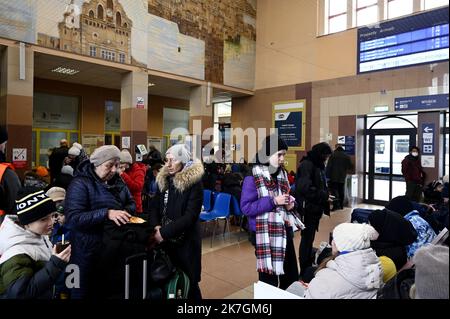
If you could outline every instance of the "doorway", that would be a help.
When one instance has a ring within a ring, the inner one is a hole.
[[[404,195],[406,191],[406,184],[402,174],[401,165],[402,160],[409,154],[409,147],[417,145],[417,116],[415,116],[415,123],[407,118],[399,116],[389,116],[384,118],[380,118],[366,130],[366,150],[365,154],[366,158],[365,173],[365,201],[372,204],[383,205],[383,206],[393,198],[399,196]]]

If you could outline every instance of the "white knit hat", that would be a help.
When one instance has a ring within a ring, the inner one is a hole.
[[[367,224],[347,223],[342,223],[335,227],[333,231],[333,239],[337,248],[339,252],[348,251],[355,251],[370,248],[370,240],[376,240],[379,235],[377,231],[371,226]]]
[[[68,153],[69,155],[78,156],[80,155],[80,149],[74,146],[73,146],[69,149]]]
[[[122,149],[121,153],[120,154],[120,161],[121,163],[125,163],[132,164],[133,160],[132,161],[132,157],[130,153],[127,149]]]
[[[72,147],[75,147],[79,149],[79,150],[83,149],[82,145],[76,142],[75,141],[72,145]]]
[[[167,150],[166,155],[171,154],[176,160],[181,162],[185,164],[190,161],[192,156],[190,152],[185,144],[175,144]]]

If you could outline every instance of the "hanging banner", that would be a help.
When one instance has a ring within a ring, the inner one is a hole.
[[[278,134],[287,144],[290,150],[305,150],[305,140],[306,118],[306,100],[296,100],[294,101],[277,102],[273,103],[273,126],[278,130]]]

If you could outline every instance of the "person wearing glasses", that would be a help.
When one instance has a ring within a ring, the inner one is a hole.
[[[110,220],[119,226],[127,223],[131,215],[135,213],[136,205],[126,185],[118,173],[120,162],[120,151],[115,145],[106,145],[95,149],[89,160],[83,161],[78,168],[77,174],[72,181],[67,191],[65,201],[66,221],[71,230],[72,257],[70,263],[78,265],[80,272],[80,287],[71,289],[71,299],[98,298],[97,289],[103,288],[96,285],[99,275],[105,270],[97,271],[102,246],[103,228],[106,221]]]
[[[154,240],[168,253],[174,265],[186,273],[190,281],[190,288],[187,299],[196,300],[202,299],[199,283],[201,279],[201,249],[202,245],[199,216],[203,202],[203,194],[202,177],[204,173],[203,164],[198,160],[193,160],[191,153],[184,144],[176,144],[168,149],[165,155],[165,164],[156,177],[158,188],[157,193],[153,200],[150,216],[150,224],[154,226],[155,232]]]

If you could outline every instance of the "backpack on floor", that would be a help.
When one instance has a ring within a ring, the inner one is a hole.
[[[188,277],[181,269],[177,269],[173,277],[169,281],[166,286],[166,295],[167,299],[187,299],[190,287],[190,282]]]

